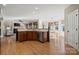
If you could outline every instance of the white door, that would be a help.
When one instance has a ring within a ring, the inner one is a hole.
[[[78,9],[74,11],[73,12],[73,30],[72,28],[73,32],[73,45],[74,43],[73,47],[77,49],[78,49]]]
[[[72,12],[68,15],[68,21],[67,19],[68,23],[68,33],[67,31],[68,35],[68,44],[77,49],[78,47],[78,10],[76,10]]]
[[[68,44],[71,45],[72,37],[72,18],[71,14],[68,15],[68,19],[67,22],[68,20],[67,25],[67,32],[68,36],[67,34],[68,38]]]

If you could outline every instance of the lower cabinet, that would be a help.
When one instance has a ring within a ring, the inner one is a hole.
[[[32,31],[26,31],[28,37],[27,41],[32,41],[33,39],[32,38],[33,36]]]
[[[36,40],[43,42],[49,41],[48,40],[48,32],[43,32],[31,31],[18,31],[16,36],[16,40],[21,42],[24,41],[38,41]]]
[[[27,39],[26,32],[22,31],[20,32],[18,32],[18,41],[20,41],[21,42],[26,40]]]
[[[35,31],[33,31],[32,34],[32,39],[33,41],[37,41],[38,40],[37,36],[37,32]]]
[[[43,34],[44,42],[48,41],[48,32],[43,32]]]

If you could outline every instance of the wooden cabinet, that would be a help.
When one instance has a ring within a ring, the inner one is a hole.
[[[43,36],[44,42],[48,41],[48,32],[43,32]]]
[[[17,32],[17,34],[16,39],[21,42],[22,41],[26,41],[24,40],[29,41],[36,41],[37,39],[37,35],[36,31],[20,31],[22,32]]]
[[[17,40],[21,42],[24,41],[35,41],[40,40],[42,42],[46,42],[48,39],[48,32],[43,32],[31,31],[18,31],[16,37]]]
[[[32,37],[33,41],[36,41],[37,39],[37,32],[35,31],[32,32]]]
[[[21,43],[21,41],[25,41],[27,37],[26,34],[26,32],[24,31],[20,31],[22,32],[18,32],[18,39]]]
[[[28,33],[28,39],[26,40],[32,41],[33,39],[31,38],[33,38],[32,34],[33,36],[32,31],[27,31]]]
[[[28,39],[28,32],[26,31],[25,37],[26,35],[26,42]]]
[[[36,41],[37,39],[37,35],[36,31],[27,31],[28,33],[28,39],[26,40],[32,41]]]

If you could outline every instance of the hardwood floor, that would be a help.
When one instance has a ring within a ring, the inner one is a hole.
[[[36,41],[31,41],[17,42],[19,41],[16,42],[15,36],[13,36],[1,38],[1,55],[78,55],[79,54],[75,49],[70,46],[66,44],[64,44],[64,40],[63,37],[57,35],[57,36],[52,39],[50,39],[50,42],[40,43],[42,42]]]
[[[16,41],[14,37],[3,37],[5,38],[1,38],[1,54],[4,55],[12,55],[16,53]]]

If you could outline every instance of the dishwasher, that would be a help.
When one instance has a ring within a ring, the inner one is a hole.
[[[43,36],[43,32],[38,32],[38,35],[39,41],[43,43],[44,41]]]

